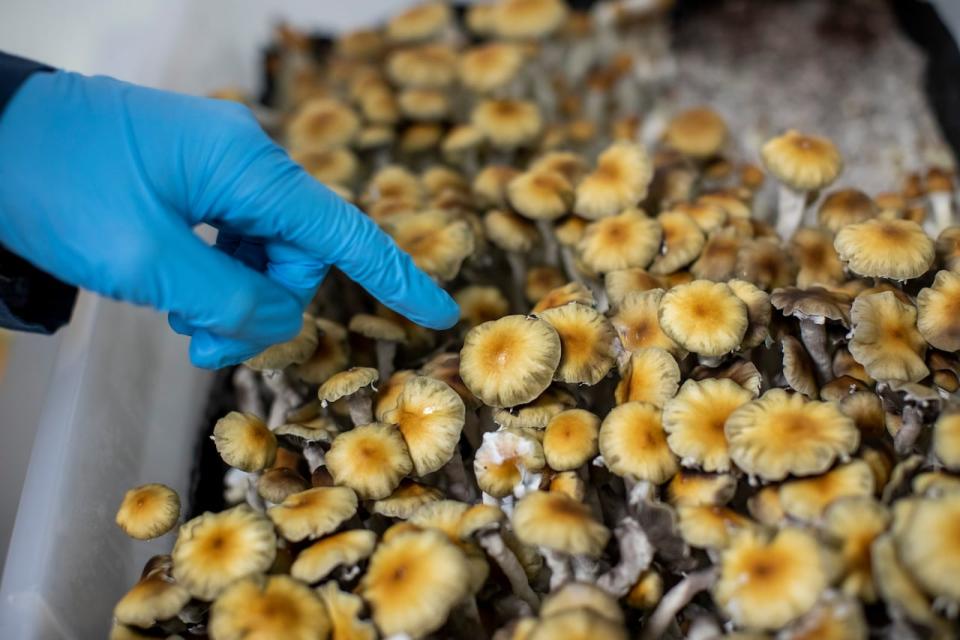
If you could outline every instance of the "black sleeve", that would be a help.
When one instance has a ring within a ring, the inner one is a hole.
[[[0,245],[0,327],[17,330],[51,334],[69,321],[77,294],[77,290],[44,272]],[[24,81],[34,72],[47,72],[52,69],[44,65],[0,52],[0,124],[6,106]],[[0,209],[0,225],[4,213]]]

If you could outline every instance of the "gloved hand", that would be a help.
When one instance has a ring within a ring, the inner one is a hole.
[[[458,307],[370,219],[309,176],[267,137],[244,106],[148,89],[106,78],[56,72],[34,74],[25,82],[0,118],[0,244],[67,282],[119,300],[146,305],[168,312],[172,328],[191,337],[190,356],[195,365],[212,368],[244,360],[271,344],[291,338],[300,328],[301,312],[333,264],[392,309],[429,328],[447,328],[457,321]],[[220,230],[216,249],[208,247],[191,229],[203,221]]]

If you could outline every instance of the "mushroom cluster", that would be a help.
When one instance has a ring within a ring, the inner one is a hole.
[[[688,108],[659,123],[652,117],[671,65],[664,20],[669,1],[600,3],[591,14],[570,11],[561,0],[499,0],[469,6],[462,24],[444,2],[423,2],[376,29],[344,34],[321,59],[297,33],[284,29],[277,73],[282,108],[276,135],[312,175],[357,204],[458,301],[462,321],[449,331],[429,332],[387,309],[336,272],[323,284],[294,339],[268,349],[233,371],[237,409],[217,420],[211,438],[226,465],[226,511],[203,513],[181,524],[171,554],[150,559],[140,580],[117,604],[112,637],[313,638],[437,638],[560,639],[957,637],[960,594],[960,336],[960,226],[956,226],[951,172],[936,167],[880,198],[832,185],[844,169],[841,151],[827,138],[789,130],[765,143],[758,164],[737,157],[726,120],[710,107]],[[156,539],[179,525],[181,501],[168,487],[150,483],[126,493],[116,523],[134,539]],[[777,208],[767,211],[758,195],[768,185],[779,189]]]

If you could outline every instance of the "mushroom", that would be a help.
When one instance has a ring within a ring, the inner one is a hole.
[[[424,476],[440,469],[450,461],[454,454],[465,420],[465,406],[460,396],[444,382],[426,376],[414,376],[406,381],[399,396],[396,408],[386,413],[383,419],[388,423],[396,425],[402,435],[417,475]]]
[[[897,556],[905,568],[920,585],[931,595],[955,602],[960,598],[960,587],[956,580],[956,573],[960,568],[960,548],[955,537],[951,535],[960,520],[960,493],[947,493],[937,497],[924,497],[911,500],[908,514],[898,523],[899,514],[895,511],[893,533]],[[930,536],[931,531],[947,533],[941,536]]]
[[[554,416],[546,425],[542,445],[545,460],[551,469],[561,471],[578,469],[597,455],[600,419],[594,414],[582,409],[570,409]]]
[[[953,472],[960,468],[960,414],[953,412],[944,412],[937,420],[933,428],[933,434],[932,449],[938,460]]]
[[[580,216],[593,220],[614,215],[630,207],[634,207],[645,198],[653,174],[651,163],[642,147],[634,143],[615,142],[598,156],[596,169],[583,178],[576,188],[576,199],[573,210]]]
[[[351,490],[341,487],[316,487],[288,496],[282,503],[268,508],[267,514],[283,537],[292,542],[298,542],[305,539],[315,539],[336,530],[343,522],[353,516],[357,508],[357,497]]]
[[[530,475],[539,472],[546,465],[541,442],[525,429],[502,429],[498,431],[484,433],[482,443],[475,453],[474,462],[474,470],[478,487],[487,495],[500,499],[525,491],[524,484]]]
[[[653,569],[649,569],[642,572],[636,583],[634,584],[625,598],[626,604],[632,608],[644,610],[650,610],[654,608],[663,596],[664,586],[662,575]]]
[[[499,150],[501,157],[509,163],[518,148],[531,145],[534,140],[542,131],[543,119],[539,107],[535,103],[523,100],[505,98],[503,99],[487,99],[480,102],[471,112],[470,121],[493,147]]]
[[[456,68],[457,54],[450,45],[442,43],[429,43],[420,45],[399,48],[390,53],[386,60],[386,70],[391,80],[401,87],[444,88],[450,86],[456,78]]]
[[[412,471],[414,467],[404,438],[399,429],[382,423],[373,423],[359,426],[337,435],[325,457],[326,466],[335,483],[351,489],[363,499],[378,500],[390,495],[399,485],[401,479]]]
[[[408,480],[403,480],[399,486],[387,497],[374,502],[371,509],[372,512],[390,518],[406,519],[422,506],[429,503],[434,502],[443,498],[443,494],[439,489]]]
[[[181,505],[179,497],[174,490],[163,484],[153,483],[139,486],[127,491],[124,496],[115,518],[116,524],[130,537],[140,540],[148,540],[162,536],[174,528],[180,515]]]
[[[347,146],[359,130],[360,121],[357,115],[351,108],[334,98],[318,97],[305,102],[293,115],[286,128],[285,134],[287,145],[293,150],[304,152],[318,152]]]
[[[430,1],[419,3],[391,17],[388,21],[386,27],[386,35],[389,40],[396,43],[408,43],[429,40],[440,37],[453,19],[453,12],[447,3],[440,1]]]
[[[783,238],[789,238],[801,224],[806,203],[806,193],[824,188],[833,182],[842,170],[842,160],[839,153],[831,141],[822,137],[804,134],[791,130],[764,143],[761,153],[765,168],[781,182],[778,205],[777,234]]]
[[[645,269],[636,267],[606,272],[604,279],[604,287],[609,305],[612,309],[617,310],[631,294],[662,288],[663,284],[660,278],[649,273]]]
[[[738,253],[742,243],[735,229],[724,227],[709,232],[706,242],[698,258],[690,267],[690,271],[695,278],[720,282],[730,279],[736,271]]]
[[[684,541],[693,548],[716,550],[721,550],[729,547],[733,538],[738,532],[757,525],[749,519],[728,507],[712,505],[689,505],[677,507],[678,522],[677,526]]]
[[[770,290],[792,284],[796,278],[796,270],[789,253],[784,251],[779,240],[771,238],[756,238],[742,243],[737,259],[735,270],[738,278],[748,281],[765,290]]]
[[[509,266],[512,280],[510,289],[514,311],[520,312],[527,307],[522,298],[527,276],[527,262],[526,255],[530,253],[539,237],[535,228],[521,217],[501,209],[491,209],[483,218],[484,228],[488,237],[493,244],[502,250]]]
[[[617,306],[617,311],[610,319],[618,334],[622,347],[628,352],[632,353],[644,348],[652,347],[664,349],[677,357],[685,355],[684,351],[661,327],[659,317],[659,308],[665,292],[660,287],[645,291],[628,294]]]
[[[655,347],[643,347],[633,351],[625,365],[621,369],[621,379],[615,390],[614,399],[620,405],[630,402],[645,402],[661,408],[676,394],[681,378],[681,373],[676,360],[668,351]]]
[[[960,351],[960,319],[957,314],[960,310],[960,274],[952,271],[944,270],[937,273],[931,287],[921,289],[917,296],[917,328],[925,340],[934,348],[952,352]]]
[[[330,632],[330,621],[323,603],[309,587],[287,576],[274,575],[266,577],[260,576],[243,578],[233,583],[221,593],[210,608],[209,631],[212,637],[221,638],[257,637],[292,638],[309,638],[324,637]]]
[[[365,607],[363,600],[358,596],[341,590],[335,581],[329,581],[318,587],[315,591],[324,605],[331,624],[331,638],[345,638],[353,640],[376,640],[378,634],[373,624],[360,618],[360,614]]]
[[[870,496],[840,498],[832,502],[823,513],[822,522],[822,530],[826,537],[838,547],[842,564],[842,573],[839,585],[842,591],[848,595],[860,598],[868,603],[876,601],[877,597],[871,558],[871,548],[874,540],[888,528],[891,519],[887,508]]]
[[[837,233],[834,244],[840,258],[851,271],[861,276],[892,279],[903,281],[921,276],[932,266],[935,255],[934,244],[917,223],[906,220],[888,219],[872,219],[867,221],[846,226]]]
[[[614,345],[615,335],[614,328],[606,318],[592,307],[577,303],[572,303],[539,312],[539,317],[547,322],[557,331],[561,345],[561,357],[553,378],[567,383],[593,385],[599,383],[607,374],[615,363]]]
[[[367,367],[354,367],[344,371],[340,372],[330,377],[319,387],[318,397],[324,407],[333,402],[346,398],[352,422],[357,426],[373,422],[372,407],[372,389],[378,378],[378,370]]]
[[[811,399],[817,399],[819,395],[817,378],[814,366],[809,354],[801,343],[791,335],[785,335],[780,339],[783,356],[782,365],[782,376],[789,387]]]
[[[547,264],[554,266],[559,265],[559,247],[552,222],[568,213],[573,202],[573,187],[564,175],[556,171],[545,169],[531,169],[510,180],[507,190],[509,202],[516,211],[525,217],[534,221],[543,240],[544,258]]]
[[[277,550],[277,540],[272,523],[267,518],[243,504],[218,513],[205,513],[181,525],[172,553],[174,580],[196,598],[211,602],[230,584],[241,578],[263,574],[273,563]]]
[[[459,64],[460,81],[467,89],[477,94],[509,94],[520,73],[525,59],[520,45],[504,42],[489,42],[472,47],[463,52]]]
[[[664,134],[664,142],[670,148],[693,160],[705,160],[718,154],[726,142],[728,130],[723,118],[709,107],[696,107],[681,112],[673,117],[668,124]]]
[[[687,350],[709,358],[720,357],[736,349],[741,343],[748,326],[747,308],[727,284],[697,280],[688,284],[676,286],[665,293],[660,303],[659,314],[660,325],[666,334]]]
[[[960,226],[952,226],[941,231],[936,240],[935,245],[935,250],[938,263],[944,268],[952,270],[957,270],[960,265]]]
[[[147,564],[139,581],[119,599],[113,610],[114,619],[123,624],[144,628],[152,627],[160,621],[172,619],[180,613],[190,600],[190,593],[176,582],[171,575],[172,563],[170,556],[156,556]]]
[[[888,532],[877,537],[871,546],[871,565],[877,592],[887,604],[895,621],[902,624],[904,619],[924,626],[931,630],[934,636],[946,638],[951,636],[950,630],[946,622],[934,613],[931,601],[914,579],[901,564],[892,534]]]
[[[875,485],[874,476],[868,464],[860,460],[855,460],[818,476],[788,481],[780,486],[780,504],[787,515],[802,521],[815,521],[834,501],[847,497],[869,497],[874,493]]]
[[[368,314],[356,314],[351,319],[348,327],[350,331],[359,334],[376,342],[376,349],[379,379],[387,380],[393,372],[394,361],[397,345],[406,342],[407,338],[402,326],[388,319]]]
[[[667,439],[662,424],[660,410],[652,404],[634,401],[622,404],[612,409],[602,421],[599,436],[599,449],[604,464],[613,473],[623,477],[630,476],[639,480],[647,480],[656,484],[663,484],[678,470],[677,460],[667,444]]]
[[[292,366],[294,375],[301,380],[310,384],[321,384],[334,374],[346,369],[349,363],[349,352],[346,329],[340,324],[325,318],[318,317],[314,320],[317,330],[317,344],[313,353],[303,362]]]
[[[375,549],[377,536],[374,532],[366,530],[350,530],[325,537],[302,550],[297,556],[290,568],[290,576],[310,585],[323,581],[333,571],[339,567],[349,568],[353,567],[370,556]]]
[[[856,599],[841,595],[833,591],[826,591],[816,606],[806,614],[784,629],[784,637],[794,640],[812,640],[816,638],[844,637],[849,638],[869,638],[869,631],[862,607]]]
[[[930,373],[923,359],[926,349],[926,343],[916,328],[917,310],[911,305],[902,303],[892,292],[862,294],[854,300],[850,313],[853,330],[848,347],[850,352],[872,378],[879,380],[918,382]]]
[[[736,481],[731,474],[710,474],[700,473],[684,470],[679,470],[666,485],[665,496],[668,503],[674,507],[685,506],[722,506],[731,500],[736,489]]]
[[[622,622],[617,622],[585,608],[572,608],[550,616],[541,618],[539,622],[532,628],[525,640],[549,640],[562,637],[568,640],[590,640],[596,638],[602,638],[606,640],[625,640],[629,638]]]
[[[508,428],[531,429],[543,430],[553,417],[563,411],[574,407],[577,403],[575,398],[557,385],[553,385],[534,400],[529,403],[506,409],[497,409],[493,411],[494,422],[502,427]]]
[[[825,197],[818,210],[818,224],[834,235],[847,225],[864,222],[877,215],[877,206],[871,198],[858,189],[848,188],[834,191]]]
[[[801,338],[816,366],[820,383],[827,382],[834,377],[832,357],[830,353],[826,328],[827,321],[832,321],[849,329],[850,321],[851,299],[843,293],[833,292],[819,286],[813,286],[806,289],[788,287],[774,290],[770,298],[771,304],[786,316],[798,318],[800,327]]]
[[[663,233],[663,247],[650,266],[650,273],[658,275],[673,273],[693,262],[700,254],[706,242],[706,237],[697,222],[690,216],[680,210],[672,209],[661,213],[657,218]]]
[[[282,370],[291,365],[302,363],[308,359],[314,352],[318,344],[317,327],[312,316],[304,314],[300,332],[289,341],[270,346],[259,354],[245,361],[244,364],[250,368],[259,371],[269,372]]]
[[[413,213],[403,213],[392,216],[383,223],[383,228],[394,240],[400,249],[409,254],[417,266],[430,275],[442,281],[453,280],[459,272],[463,261],[473,253],[475,245],[475,238],[470,226],[466,220],[456,218],[450,213],[437,209],[432,209]]]
[[[771,320],[772,312],[769,295],[755,285],[744,280],[734,279],[727,283],[735,295],[744,303],[747,313],[748,325],[739,348],[744,351],[755,348],[766,342],[769,337],[769,327]]]
[[[283,502],[289,496],[310,488],[309,483],[293,468],[275,466],[263,472],[257,480],[257,492],[260,498],[269,503],[276,504]],[[318,466],[310,471],[315,471]]]
[[[260,471],[272,465],[275,459],[277,450],[277,440],[275,435],[256,415],[230,412],[215,424],[211,438],[214,442],[218,452],[225,462],[232,467],[248,472]]]
[[[530,312],[535,315],[540,314],[549,309],[558,308],[571,303],[577,303],[588,306],[595,306],[595,300],[590,290],[586,287],[578,282],[571,282],[548,291],[542,296],[538,300]]]
[[[829,286],[842,284],[844,277],[843,265],[833,245],[832,236],[826,231],[822,229],[804,227],[797,230],[790,240],[789,249],[792,258],[798,267],[796,278],[797,287],[805,288],[817,285]]]

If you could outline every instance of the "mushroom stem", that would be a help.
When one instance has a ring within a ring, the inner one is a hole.
[[[544,547],[540,547],[540,552],[544,559],[551,573],[549,585],[552,592],[573,579],[573,574],[570,563],[569,557],[559,552]]]
[[[663,637],[664,633],[675,620],[677,613],[685,606],[700,592],[712,587],[717,578],[716,568],[710,568],[689,574],[666,593],[650,616],[641,634],[641,640],[653,640]]]
[[[933,211],[933,216],[936,227],[935,231],[938,233],[953,224],[952,197],[953,194],[949,192],[933,192],[929,194],[930,200],[930,204]]]
[[[895,451],[900,455],[905,455],[910,452],[919,437],[923,427],[922,411],[920,408],[910,405],[906,405],[902,412],[902,424],[900,429],[895,436],[894,441]]]
[[[560,249],[562,264],[567,276],[571,281],[575,281],[586,286],[585,278],[576,266],[574,251],[571,246],[564,245]]]
[[[599,577],[596,584],[616,598],[620,598],[626,595],[638,579],[642,571],[646,569],[652,561],[655,550],[638,522],[632,517],[624,517],[615,529],[620,555],[620,560],[617,565]]]
[[[776,226],[776,230],[782,241],[788,241],[802,222],[806,199],[804,192],[797,191],[781,183],[778,194],[778,216]]]
[[[593,583],[596,579],[596,575],[599,569],[599,563],[594,559],[584,556],[573,556],[572,563],[575,579],[580,582]]]
[[[526,311],[527,304],[524,295],[527,271],[525,257],[521,254],[514,252],[506,252],[506,259],[510,269],[512,282],[510,289],[511,303],[516,313],[522,313]]]
[[[367,387],[359,390],[348,398],[347,403],[350,416],[354,426],[369,424],[373,422],[373,395]]]
[[[273,392],[274,396],[267,421],[267,426],[272,430],[286,423],[287,413],[302,402],[302,397],[291,385],[284,371],[276,370],[268,370],[263,372],[262,376],[266,386]]]
[[[258,488],[258,482],[262,472],[258,471],[249,473],[247,478],[248,484],[245,496],[247,504],[256,511],[263,513],[266,509],[266,503],[263,498],[259,495]]]
[[[535,223],[542,238],[544,249],[544,258],[546,263],[551,266],[557,267],[560,263],[560,247],[556,238],[552,222],[550,220],[538,219]]]
[[[324,467],[325,462],[323,449],[316,443],[312,443],[305,446],[302,451],[304,457],[308,465],[308,469],[312,475],[317,469]]]
[[[531,607],[534,612],[539,608],[539,598],[530,586],[525,571],[514,553],[505,543],[499,532],[495,531],[483,532],[478,538],[479,544],[498,565],[510,583],[513,593]]]
[[[239,366],[235,369],[232,380],[237,398],[237,405],[240,411],[253,414],[261,418],[265,417],[266,413],[265,408],[257,380],[258,376],[253,370],[245,366]]]
[[[477,497],[473,490],[473,485],[468,476],[460,451],[456,449],[449,461],[443,466],[443,471],[448,483],[448,490],[451,496],[459,500],[470,503],[474,503]]]
[[[800,318],[801,339],[816,367],[820,378],[821,385],[833,379],[832,360],[829,350],[825,325],[808,318]]]
[[[376,340],[376,351],[378,367],[379,379],[385,382],[392,375],[394,368],[394,361],[397,349],[397,343],[393,341],[381,340]]]

